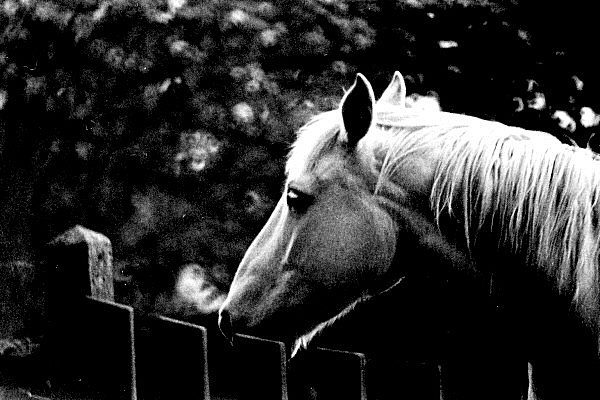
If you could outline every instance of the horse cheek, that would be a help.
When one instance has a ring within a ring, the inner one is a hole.
[[[266,299],[273,295],[281,269],[286,250],[286,244],[290,239],[292,230],[286,210],[284,201],[280,201],[264,227],[248,248],[236,272],[225,303],[233,314],[245,315],[249,321],[255,319],[261,308],[264,308]]]
[[[367,221],[350,213],[343,215],[335,213],[327,217],[318,216],[312,222],[305,227],[304,232],[298,236],[292,256],[299,261],[295,264],[301,266],[301,274],[305,276],[308,281],[317,282],[331,290],[354,293],[359,290],[361,278],[368,268],[369,258],[373,244],[369,238],[365,236],[365,225],[370,225]]]

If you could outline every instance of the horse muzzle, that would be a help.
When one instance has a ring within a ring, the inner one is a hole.
[[[255,336],[259,334],[251,322],[252,321],[251,317],[240,312],[233,308],[226,306],[221,307],[219,312],[218,323],[219,328],[223,336],[232,344],[236,334],[243,334]]]
[[[218,324],[219,328],[223,336],[230,342],[233,340],[234,330],[232,321],[231,316],[228,310],[223,308],[219,311]]]
[[[219,312],[218,325],[223,336],[233,345],[233,340],[236,334],[258,335],[261,334],[257,331],[256,327],[251,325],[251,317],[247,316],[242,313],[239,313],[227,306],[222,306]]]

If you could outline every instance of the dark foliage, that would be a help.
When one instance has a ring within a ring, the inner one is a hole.
[[[389,2],[337,0],[270,1],[130,0],[27,1],[5,0],[0,7],[0,205],[0,253],[5,260],[34,260],[40,247],[55,235],[77,223],[107,234],[114,243],[119,276],[124,286],[132,280],[146,299],[170,289],[179,266],[193,262],[207,269],[216,286],[225,290],[246,247],[265,221],[280,194],[286,150],[297,128],[318,112],[334,107],[359,70],[371,79],[379,94],[397,69],[405,75],[414,100],[433,95],[444,110],[470,114],[545,131],[582,146],[595,146],[594,132],[598,126],[595,63],[590,60],[589,25],[573,12],[547,10],[551,5],[510,2],[417,0]],[[141,300],[131,290],[123,290],[123,300],[135,303]],[[536,17],[544,9],[544,19]]]

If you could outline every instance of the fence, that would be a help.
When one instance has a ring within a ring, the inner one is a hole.
[[[382,365],[360,353],[321,348],[302,351],[289,362],[289,350],[280,342],[236,334],[233,347],[220,335],[215,321],[205,327],[156,315],[147,315],[114,301],[111,245],[106,237],[78,226],[51,241],[40,267],[25,263],[0,264],[0,399],[140,399],[297,400],[356,399],[391,398],[429,400],[447,398],[475,398],[492,386],[497,399],[521,399],[527,388],[526,364],[518,360],[505,371],[496,368],[496,359],[483,354],[478,363],[465,362],[469,369],[439,368],[435,358],[425,362],[406,361],[393,356],[395,365]],[[455,396],[466,388],[475,396]],[[494,343],[502,352],[501,341]]]
[[[2,323],[18,328],[34,326],[41,334],[38,350],[12,357],[4,352],[0,358],[0,398],[72,399],[278,399],[367,399],[366,372],[367,360],[363,354],[322,348],[307,351],[292,366],[288,362],[289,353],[284,343],[236,334],[233,347],[221,337],[216,326],[205,327],[157,315],[143,315],[131,307],[113,302],[112,257],[110,243],[105,237],[81,227],[75,227],[50,243],[42,272],[33,270],[30,265],[12,269],[17,281],[26,283],[18,287],[33,292],[24,297],[37,299],[29,310],[20,310],[20,315],[4,316]],[[28,377],[27,381],[18,380],[24,375]],[[4,281],[6,287],[14,287]]]
[[[210,353],[214,360],[209,357],[207,328],[156,315],[138,317],[132,308],[107,301],[86,297],[75,309],[65,310],[73,319],[57,329],[58,336],[52,339],[52,354],[48,359],[53,387],[36,394],[49,398],[96,399],[233,399],[286,399],[290,397],[290,386],[286,350],[282,343],[240,335],[235,338],[235,349],[226,349],[222,343],[213,343],[218,349]],[[329,393],[337,393],[333,398],[366,399],[365,379],[365,361],[363,355],[318,348],[310,357],[319,370],[310,378],[322,378],[313,381],[310,390],[320,393],[319,399]],[[322,375],[319,371],[334,371]]]

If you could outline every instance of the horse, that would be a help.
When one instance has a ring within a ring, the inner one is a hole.
[[[420,276],[438,277],[446,289],[436,301],[440,308],[450,302],[448,322],[465,350],[470,342],[459,337],[478,327],[480,317],[490,323],[476,334],[484,345],[471,352],[447,348],[440,362],[458,366],[461,357],[475,361],[498,356],[487,364],[502,367],[488,372],[492,375],[517,364],[501,359],[506,352],[515,357],[527,383],[513,398],[543,399],[588,398],[600,395],[598,346],[600,328],[599,271],[600,160],[591,150],[565,145],[548,133],[524,129],[461,114],[415,110],[406,107],[406,85],[399,71],[377,101],[371,83],[360,73],[336,109],[319,114],[301,128],[288,154],[284,192],[269,219],[247,250],[235,274],[226,299],[219,311],[219,328],[228,337],[238,332],[276,338],[294,344],[294,354],[321,332],[352,313],[353,309],[416,282],[411,301],[416,308],[423,300],[437,294]],[[508,398],[496,394],[503,382],[490,380],[492,388],[471,381],[464,387],[446,391],[446,398]],[[394,323],[393,310],[385,317]]]

